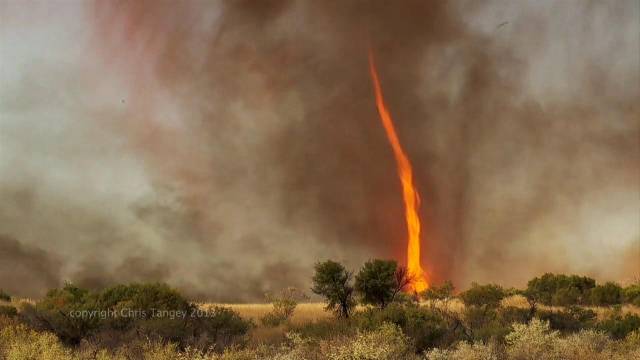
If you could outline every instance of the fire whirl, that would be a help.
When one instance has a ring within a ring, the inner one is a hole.
[[[385,104],[379,79],[371,51],[369,54],[369,62],[370,72],[374,87],[376,104],[380,117],[381,121],[394,154],[397,165],[397,169],[402,188],[408,234],[407,257],[407,270],[411,280],[408,291],[413,292],[420,292],[426,290],[429,286],[426,274],[421,265],[421,248],[420,237],[421,225],[419,215],[417,211],[420,201],[419,193],[414,185],[413,178],[413,173],[411,163],[402,146],[397,135],[392,118]]]

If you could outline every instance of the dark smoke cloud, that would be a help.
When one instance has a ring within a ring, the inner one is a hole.
[[[2,289],[12,294],[41,294],[43,289],[53,288],[60,285],[60,273],[61,263],[55,259],[49,254],[41,249],[22,244],[17,240],[5,235],[0,235],[0,284],[2,284]]]
[[[73,115],[59,135],[47,136],[12,127],[33,149],[48,149],[56,160],[42,171],[43,155],[29,155],[19,174],[3,179],[2,188],[20,187],[31,199],[0,204],[1,220],[14,220],[7,233],[28,244],[43,244],[45,236],[52,237],[46,251],[65,260],[63,275],[90,287],[135,280],[165,280],[198,297],[227,301],[259,299],[264,292],[291,285],[307,288],[314,261],[335,257],[354,268],[370,256],[404,259],[405,234],[402,201],[393,157],[378,119],[367,69],[367,51],[375,53],[384,93],[403,143],[411,159],[423,204],[425,262],[434,280],[453,279],[460,287],[475,279],[517,285],[542,271],[572,271],[623,281],[640,271],[634,264],[640,257],[627,256],[619,267],[606,260],[635,247],[639,240],[639,134],[638,5],[632,1],[607,4],[592,2],[455,2],[405,0],[400,3],[381,1],[309,2],[280,1],[176,2],[100,2],[83,10],[90,29],[80,52],[91,60],[83,69],[44,69],[35,84],[10,91],[20,103],[32,98],[43,112],[57,104],[45,85],[55,83],[72,94],[59,116]],[[94,173],[64,183],[54,169],[63,174]],[[70,142],[82,155],[71,155],[58,141]],[[13,104],[10,113],[17,119],[30,118]],[[103,162],[110,175],[85,162]],[[41,214],[36,227],[27,222],[35,211]],[[82,95],[86,88],[97,88],[99,96]],[[580,13],[570,25],[562,15]],[[81,74],[82,80],[71,77],[52,74]]]

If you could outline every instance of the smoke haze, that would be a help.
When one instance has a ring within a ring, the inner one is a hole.
[[[368,49],[374,52],[383,90],[404,147],[413,164],[423,220],[423,263],[435,282],[451,279],[461,288],[473,281],[519,285],[542,272],[557,271],[585,274],[624,282],[640,274],[640,9],[638,1],[482,1],[239,1],[208,2],[136,1],[70,2],[66,3],[0,1],[0,286],[15,295],[36,296],[66,280],[92,287],[131,281],[166,281],[194,296],[219,301],[261,300],[263,292],[292,285],[308,289],[314,262],[331,257],[354,269],[371,256],[404,260],[406,235],[402,199],[393,156],[378,119],[367,64]]]

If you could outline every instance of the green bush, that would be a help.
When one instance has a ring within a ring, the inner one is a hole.
[[[242,342],[244,336],[252,326],[250,322],[243,320],[238,313],[228,308],[220,307],[215,307],[198,315],[189,315],[185,318],[158,317],[138,320],[131,325],[130,329],[143,339],[148,338],[175,343],[181,348],[198,346],[198,347],[223,349],[234,344]]]
[[[577,287],[573,287],[558,288],[551,298],[551,304],[555,306],[570,306],[578,304],[582,301],[583,294]]]
[[[470,337],[468,340],[478,341],[487,343],[490,340],[496,340],[501,341],[510,329],[511,323],[501,323],[498,309],[479,306],[467,306],[463,312],[464,324]]]
[[[613,339],[620,339],[624,338],[631,333],[640,329],[640,316],[633,314],[627,314],[623,316],[618,312],[608,318],[597,323],[596,328],[609,334]]]
[[[491,342],[502,343],[505,337],[509,332],[511,330],[510,326],[502,324],[497,321],[490,321],[483,326],[472,331],[472,339],[474,342],[487,343],[493,343]]]
[[[499,309],[497,313],[500,323],[504,325],[510,325],[514,323],[528,323],[532,318],[530,310],[522,308],[511,306],[507,306]]]
[[[422,351],[440,343],[448,329],[447,324],[440,314],[428,308],[412,305],[405,305],[393,303],[383,309],[369,309],[355,314],[355,319],[359,327],[366,330],[373,330],[380,327],[385,323],[390,323],[399,326],[408,337],[412,339],[417,350]]]
[[[63,288],[50,290],[45,297],[33,306],[26,306],[25,319],[35,328],[53,332],[64,342],[70,344],[78,344],[81,340],[95,335],[99,332],[113,330],[122,332],[136,329],[137,333],[148,335],[144,330],[160,328],[155,323],[160,323],[167,327],[167,332],[150,332],[176,342],[187,336],[186,315],[193,312],[194,307],[176,291],[163,284],[141,284],[117,285],[98,292],[93,292],[67,283]],[[166,319],[166,314],[172,314],[182,312],[181,318]],[[170,329],[186,329],[181,337]]]
[[[0,305],[0,316],[10,317],[15,317],[17,314],[17,310],[14,306],[4,305]]]
[[[498,285],[493,284],[481,285],[472,282],[472,287],[458,295],[466,306],[476,306],[488,308],[495,308],[499,307],[502,300],[506,295],[504,289]]]
[[[579,304],[584,304],[588,303],[590,290],[596,286],[595,280],[591,278],[574,275],[568,275],[547,273],[542,276],[534,278],[528,282],[527,287],[523,294],[528,299],[530,303],[541,303],[547,305],[565,306]]]
[[[585,309],[577,306],[572,306],[568,308],[560,311],[546,311],[540,310],[536,312],[536,317],[549,323],[551,329],[557,330],[565,333],[576,332],[585,329],[589,329],[594,326],[597,314],[593,311],[589,309]]]
[[[640,307],[640,283],[636,283],[624,288],[623,292],[624,298],[625,303],[629,303]]]
[[[426,290],[421,294],[420,294],[424,299],[429,300],[435,300],[442,301],[447,300],[453,297],[454,286],[451,281],[445,281],[442,285],[438,286],[432,286]]]
[[[354,314],[354,320],[358,327],[359,328],[369,330],[374,330],[386,322],[402,326],[406,325],[407,313],[407,306],[393,303],[384,309],[367,308]]]
[[[229,308],[216,306],[213,310],[207,311],[206,315],[195,318],[194,331],[194,335],[206,336],[214,344],[219,348],[223,348],[233,344],[241,340],[244,335],[253,327],[253,323],[244,319],[235,311]]]
[[[201,311],[187,301],[180,293],[164,284],[141,284],[117,285],[94,293],[67,283],[63,288],[49,291],[45,297],[34,306],[27,304],[22,310],[23,317],[28,324],[37,329],[51,331],[67,344],[78,344],[83,339],[93,338],[108,342],[113,346],[137,340],[154,339],[173,342],[182,347],[191,345],[224,347],[241,340],[251,327],[251,323],[244,320],[235,312],[229,309],[217,307],[210,311]]]
[[[273,311],[266,314],[260,318],[260,323],[265,326],[268,327],[276,327],[281,325],[287,321],[287,318]]]
[[[10,302],[11,300],[11,296],[4,291],[5,290],[0,289],[0,301]]]
[[[142,284],[134,283],[127,285],[117,285],[107,288],[96,294],[97,306],[102,309],[110,309],[117,308],[121,305],[126,304],[131,309],[144,311],[148,317],[152,310],[190,310],[191,306],[187,300],[177,291],[162,283],[154,283]]]
[[[84,316],[80,315],[96,310],[95,298],[88,290],[77,287],[71,284],[66,284],[63,288],[50,290],[43,299],[39,301],[33,306],[29,304],[25,304],[22,312],[27,323],[34,328],[53,332],[64,342],[70,344],[78,344],[80,340],[92,334],[100,326],[100,320],[98,316]]]
[[[443,337],[448,330],[447,324],[439,314],[425,308],[419,307],[407,307],[407,318],[405,326],[401,329],[412,339],[417,351],[423,351],[433,347],[441,343]]]
[[[604,306],[621,304],[624,298],[623,295],[623,290],[621,286],[612,282],[608,282],[603,285],[599,285],[590,290],[590,300],[592,305],[600,306]]]

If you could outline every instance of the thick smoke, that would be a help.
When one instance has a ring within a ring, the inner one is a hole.
[[[414,169],[424,223],[424,262],[434,280],[452,279],[461,288],[473,280],[518,285],[543,271],[579,272],[605,279],[627,280],[640,273],[640,132],[639,6],[637,2],[595,2],[355,1],[101,2],[88,6],[78,3],[55,9],[3,4],[1,47],[2,73],[0,135],[0,202],[2,286],[17,294],[34,295],[65,280],[96,287],[116,282],[165,280],[197,297],[228,301],[260,299],[262,292],[292,285],[307,289],[314,261],[330,258],[346,262],[353,269],[369,257],[392,257],[404,262],[405,237],[402,200],[393,158],[377,116],[367,65],[368,49],[374,52],[385,96]],[[25,23],[32,25],[26,35],[15,30]],[[9,280],[18,267],[24,279]]]

